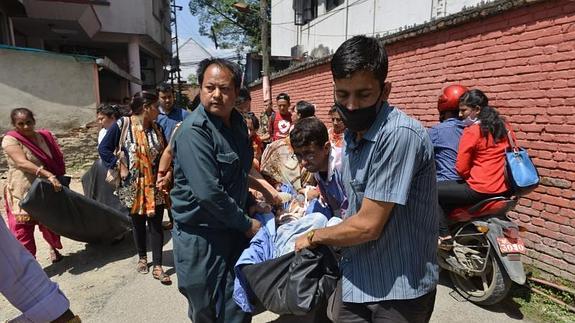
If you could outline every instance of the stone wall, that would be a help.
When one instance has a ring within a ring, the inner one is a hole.
[[[85,127],[72,129],[65,133],[56,133],[57,140],[62,150],[65,160],[67,172],[68,175],[77,176],[81,176],[83,170],[87,169],[98,157],[97,144],[97,138],[100,127],[96,122],[91,122]],[[7,170],[7,164],[6,157],[3,153],[0,158],[0,173],[3,174],[1,178],[5,178],[5,173]]]

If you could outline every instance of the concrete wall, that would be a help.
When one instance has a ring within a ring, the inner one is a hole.
[[[47,128],[57,133],[66,132],[73,128],[80,127],[95,119],[95,110],[98,100],[98,75],[95,61],[80,61],[74,57],[43,52],[33,52],[0,48],[0,106],[0,133],[12,128],[9,115],[11,110],[17,107],[26,107],[32,110],[36,115],[37,127]]]
[[[101,23],[101,32],[107,32],[116,33],[120,32],[128,34],[146,34],[146,23],[144,23],[146,18],[146,7],[150,7],[151,11],[151,1],[124,0],[122,1],[110,1],[110,6],[93,6]]]
[[[501,12],[495,15],[470,20],[462,24],[463,15],[442,22],[442,26],[433,25],[387,38],[390,67],[388,80],[392,82],[390,102],[430,127],[437,122],[437,97],[445,86],[456,83],[483,90],[491,102],[512,125],[521,146],[527,148],[541,175],[541,185],[532,193],[520,199],[518,205],[511,214],[517,223],[529,229],[524,235],[528,249],[527,262],[549,273],[575,281],[575,135],[575,17],[575,2],[566,0],[546,1]],[[332,81],[328,58],[301,66],[272,79],[272,97],[281,92],[288,92],[295,102],[304,99],[319,105],[319,117],[329,124],[326,112],[333,102]],[[252,87],[252,108],[258,115],[262,107],[262,85]],[[501,9],[493,5],[491,12],[496,13]],[[476,17],[485,14],[486,9],[478,11]]]
[[[327,47],[331,50],[335,50],[343,42],[354,35],[365,34],[371,36],[388,34],[408,25],[421,24],[439,16],[432,12],[432,5],[438,5],[442,7],[442,16],[460,12],[464,6],[469,7],[479,4],[482,0],[403,0],[400,5],[398,2],[381,0],[348,0],[339,6],[326,13],[324,0],[318,1],[318,17],[305,25],[299,26],[293,25],[294,13],[292,5],[293,1],[272,0],[272,20],[271,33],[272,37],[271,50],[272,55],[285,56],[291,56],[291,47],[298,45],[303,45],[305,51],[309,53],[314,49],[320,46]]]
[[[154,15],[154,12],[158,13],[158,10],[154,10],[154,6],[156,2],[160,3],[164,8],[165,15],[169,14],[168,0],[150,0],[146,1],[136,0],[124,0],[120,1],[110,1],[110,6],[93,6],[102,25],[101,33],[113,33],[143,35],[147,35],[157,43],[162,45],[166,50],[171,51],[170,32],[164,28],[164,24],[161,19],[169,19],[169,16],[165,17]]]

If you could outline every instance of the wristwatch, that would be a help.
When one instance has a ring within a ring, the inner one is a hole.
[[[316,230],[314,229],[312,230],[310,230],[306,235],[308,242],[311,245],[309,246],[314,246],[313,239]]]

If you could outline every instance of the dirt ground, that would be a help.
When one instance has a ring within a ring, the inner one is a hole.
[[[127,284],[134,276],[125,260],[133,257],[135,253],[131,239],[126,239],[117,245],[93,245],[62,238],[64,248],[61,253],[66,257],[59,263],[53,265],[49,259],[48,246],[37,229],[36,239],[37,247],[37,260],[51,279],[59,284],[61,288],[72,302],[74,310],[84,315],[89,316],[100,311],[109,298],[118,288]],[[0,296],[0,318],[1,322],[19,315],[18,311],[10,305],[4,297]],[[75,179],[72,183],[71,188],[82,193],[81,184]]]
[[[72,310],[81,316],[84,322],[116,322],[120,323],[137,322],[189,322],[187,315],[187,303],[184,297],[178,292],[173,260],[171,235],[165,230],[164,261],[164,268],[168,274],[172,274],[173,286],[163,286],[149,275],[136,274],[135,267],[137,259],[131,236],[127,236],[122,242],[112,245],[95,245],[78,242],[63,238],[63,254],[65,258],[57,264],[50,264],[47,244],[43,241],[40,234],[35,235],[38,246],[38,261],[52,280],[58,283],[71,302]],[[439,286],[432,322],[464,322],[468,323],[499,322],[514,322],[524,320],[519,308],[512,304],[485,309],[465,301],[451,289],[448,279],[444,275]],[[290,322],[305,323],[298,317],[280,317],[268,311],[254,317],[253,322]],[[4,297],[0,295],[0,322],[16,317],[20,314]],[[74,190],[82,192],[79,184],[76,179],[71,186]]]

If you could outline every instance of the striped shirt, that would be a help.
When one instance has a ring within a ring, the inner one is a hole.
[[[389,219],[380,236],[377,240],[350,247],[344,248],[341,265],[342,273],[342,294],[344,302],[359,303],[377,302],[385,300],[400,300],[416,298],[435,290],[438,279],[438,269],[436,257],[438,230],[438,224],[436,178],[432,144],[426,131],[422,125],[399,110],[385,103],[379,111],[375,122],[358,142],[355,138],[355,133],[346,130],[346,141],[342,176],[349,202],[346,217],[354,216],[360,208],[364,197],[372,200],[394,203]]]

